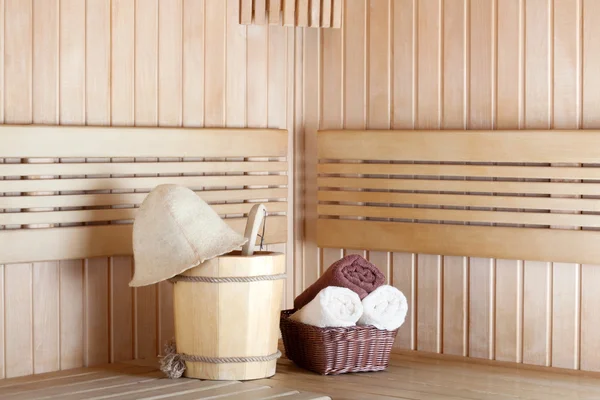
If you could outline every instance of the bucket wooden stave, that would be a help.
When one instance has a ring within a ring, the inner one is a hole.
[[[181,274],[182,277],[225,278],[245,278],[252,277],[257,281],[245,282],[197,282],[177,281],[174,285],[175,336],[178,353],[209,358],[211,362],[186,362],[185,377],[212,380],[250,380],[270,377],[275,374],[277,360],[273,356],[278,352],[279,322],[284,283],[285,265],[285,255],[281,253],[267,252],[257,252],[250,256],[242,256],[238,251],[210,260]],[[269,357],[273,358],[267,361],[222,362],[232,358]]]

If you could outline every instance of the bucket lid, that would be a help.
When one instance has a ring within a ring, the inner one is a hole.
[[[207,260],[227,253],[241,247],[247,241],[244,237],[233,230],[223,221],[215,211],[192,190],[178,185],[167,184],[158,186],[148,194],[140,207],[133,224],[133,248],[135,264],[135,273],[129,286],[134,287],[150,285],[170,278],[198,265]]]

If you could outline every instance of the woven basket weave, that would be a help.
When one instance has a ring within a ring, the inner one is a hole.
[[[324,375],[336,375],[346,373],[378,371],[386,370],[389,364],[391,350],[398,330],[392,331],[380,330],[371,326],[356,326],[344,328],[321,328],[308,325],[292,320],[288,317],[295,311],[291,310],[285,310],[281,312],[280,327],[285,349],[286,357],[302,368]]]

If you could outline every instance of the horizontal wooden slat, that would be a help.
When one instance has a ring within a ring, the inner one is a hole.
[[[60,158],[79,157],[83,158],[154,157],[284,157],[287,153],[287,134],[286,130],[264,129],[219,129],[118,127],[38,126],[17,126],[5,125],[0,127],[0,158]]]
[[[577,179],[600,180],[600,168],[554,167],[510,166],[456,165],[393,164],[344,163],[318,164],[318,174],[345,174],[368,175],[436,176],[455,177],[477,177],[500,178],[547,179]]]
[[[555,213],[532,213],[496,211],[437,209],[390,207],[358,206],[330,205],[318,205],[318,214],[325,216],[338,216],[361,217],[428,220],[433,221],[475,222],[509,224],[571,226],[600,227],[600,215],[565,214]]]
[[[82,191],[95,190],[111,190],[150,189],[162,184],[175,184],[193,187],[221,187],[283,185],[287,185],[287,175],[258,175],[248,176],[243,176],[199,176],[165,177],[109,178],[75,179],[16,180],[5,180],[0,185],[0,191],[9,193],[14,192]]]
[[[587,231],[497,227],[386,222],[320,219],[317,224],[317,246],[324,248],[352,248],[379,251],[411,252],[436,255],[505,258],[509,256],[513,259],[553,262],[563,262],[587,264],[600,264],[600,232]]]
[[[147,193],[114,193],[108,194],[68,195],[38,196],[0,196],[0,209],[54,208],[63,207],[83,207],[104,206],[141,204],[147,195]],[[286,188],[273,188],[271,189],[220,190],[204,191],[195,192],[206,202],[240,201],[251,200],[276,199],[285,199],[288,194]]]
[[[600,201],[595,199],[535,197],[511,196],[489,196],[467,195],[439,194],[406,193],[378,192],[336,191],[325,191],[318,191],[318,200],[324,202],[371,203],[440,206],[469,207],[510,208],[520,209],[600,212]],[[3,200],[0,196],[0,205]]]
[[[231,173],[256,172],[287,172],[287,162],[193,162],[127,163],[114,162],[112,163],[63,163],[41,164],[0,164],[0,176],[6,176],[49,175],[53,176],[68,175],[113,175],[154,174]]]
[[[447,180],[388,179],[367,178],[318,178],[318,187],[392,190],[421,191],[470,192],[485,193],[513,193],[559,195],[600,195],[600,185],[588,183],[548,182],[519,182],[485,181]]]
[[[0,264],[73,259],[79,259],[108,256],[127,255],[132,255],[132,225],[115,225],[34,229],[0,230]],[[267,220],[265,240],[265,244],[285,243],[287,239],[287,216],[269,216]],[[236,231],[243,234],[246,223],[246,218],[224,220]]]
[[[497,131],[455,131],[451,130],[441,131],[382,131],[378,130],[360,131],[330,131],[319,131],[318,138],[318,158],[323,159],[399,161],[460,162],[497,162],[530,163],[600,163],[600,131],[593,130]]]
[[[125,209],[87,210],[61,211],[33,212],[0,213],[0,225],[52,224],[65,223],[100,222],[110,221],[129,220],[134,219],[138,209],[136,208],[129,208]],[[254,205],[253,203],[239,203],[237,204],[227,204],[213,205],[212,207],[219,215],[236,214],[247,214]],[[268,212],[283,212],[287,211],[287,202],[272,202],[270,203],[264,203]]]

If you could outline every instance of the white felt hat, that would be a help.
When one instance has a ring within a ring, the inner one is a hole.
[[[137,213],[133,227],[133,247],[135,263],[135,274],[128,286],[137,287],[153,284],[170,278],[198,265],[207,260],[230,252],[242,246],[247,240],[241,235],[232,230],[219,216],[216,212],[193,191],[187,188],[176,185],[160,185],[148,194]]]

